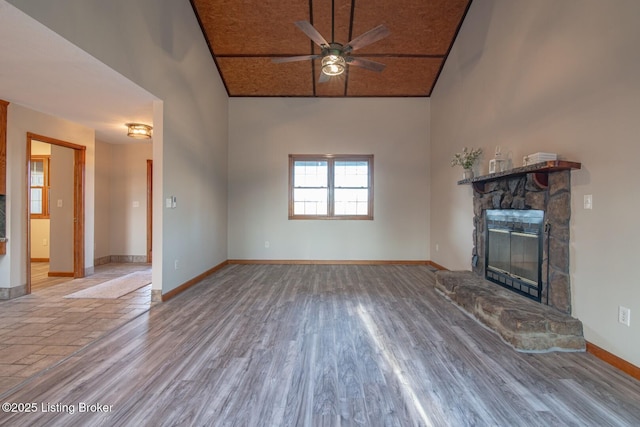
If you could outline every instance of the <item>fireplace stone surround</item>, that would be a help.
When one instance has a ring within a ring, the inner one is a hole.
[[[478,181],[484,185],[474,185],[473,198],[474,222],[472,261],[472,270],[483,278],[485,273],[485,244],[486,232],[485,210],[490,209],[513,209],[522,210],[533,209],[545,211],[545,224],[550,231],[543,234],[542,276],[542,302],[566,314],[571,314],[571,303],[569,261],[569,246],[571,205],[570,168],[562,170],[547,172],[547,179],[542,179],[534,173],[509,175],[487,182]]]
[[[464,272],[440,271],[436,273],[436,289],[446,297],[497,333],[508,343],[519,351],[584,351],[585,344],[581,322],[571,316],[571,305],[569,259],[569,247],[571,204],[570,171],[581,167],[580,163],[561,161],[550,161],[475,178],[462,180],[457,184],[471,184],[473,188],[474,229],[473,234],[472,271]],[[543,237],[542,272],[542,299],[539,303],[484,279],[485,275],[485,211],[490,209],[543,210],[547,231]]]

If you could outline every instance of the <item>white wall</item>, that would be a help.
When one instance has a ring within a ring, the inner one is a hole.
[[[73,149],[66,147],[52,145],[51,150],[50,187],[50,245],[51,249],[50,260],[50,272],[59,272],[74,273],[74,172],[75,154]],[[88,190],[93,194],[93,189]]]
[[[96,140],[95,147],[96,158],[95,167],[96,172],[95,185],[95,258],[100,259],[111,255],[110,244],[111,229],[110,231],[111,182],[112,150],[113,145]]]
[[[50,219],[31,219],[31,259],[49,260],[50,256]]]
[[[110,238],[109,243],[110,255],[121,255],[146,256],[147,218],[146,200],[147,194],[147,160],[152,158],[152,142],[140,142],[135,144],[119,145],[112,145],[111,150],[111,161],[110,180],[111,190],[109,198],[110,202]]]
[[[110,144],[96,141],[96,258],[108,257],[112,255],[137,256],[146,257],[147,219],[147,161],[153,158],[153,146],[151,141],[137,141],[130,144]]]
[[[162,100],[154,109],[154,175],[156,186],[154,205],[154,221],[155,225],[153,287],[166,293],[227,259],[227,176],[228,98],[189,1],[159,0],[110,0],[55,0],[44,2],[37,0],[10,0],[14,5]],[[162,199],[172,195],[178,197],[177,209],[162,210]],[[180,269],[174,270],[174,260],[180,260]]]
[[[429,100],[416,98],[398,99],[346,99],[232,98],[230,102],[229,177],[229,259],[325,260],[428,260],[429,222]],[[288,158],[288,154],[374,154],[374,220],[288,220]],[[269,241],[269,248],[265,248],[265,241]]]
[[[449,168],[449,159],[465,145],[484,148],[490,155],[484,157],[481,168],[486,173],[495,145],[510,151],[518,166],[524,155],[540,151],[557,153],[567,160],[582,162],[583,169],[572,173],[571,273],[573,314],[584,322],[586,339],[640,367],[640,289],[638,285],[637,256],[640,251],[640,228],[636,222],[640,206],[634,177],[639,156],[640,112],[640,56],[637,44],[640,39],[640,2],[633,0],[602,1],[598,0],[525,0],[499,1],[481,0],[473,2],[432,97],[432,200],[431,245],[439,244],[439,252],[432,250],[432,259],[450,269],[469,269],[472,244],[472,193],[469,187],[456,185],[462,170]],[[618,305],[631,308],[631,328],[617,323]],[[583,210],[583,195],[593,194],[593,210]]]

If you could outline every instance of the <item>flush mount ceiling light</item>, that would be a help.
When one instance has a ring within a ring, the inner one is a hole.
[[[152,127],[148,125],[144,124],[136,123],[126,123],[128,130],[127,136],[138,139],[147,139],[151,138]]]
[[[322,59],[322,72],[329,76],[336,76],[342,74],[345,70],[346,65],[346,61],[342,53],[341,49],[325,49],[326,53]]]

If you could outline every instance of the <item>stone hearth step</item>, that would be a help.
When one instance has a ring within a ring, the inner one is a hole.
[[[435,288],[482,323],[497,333],[518,351],[529,352],[562,351],[584,351],[586,344],[583,335],[583,329],[581,321],[551,307],[526,298],[482,278],[470,271],[437,271]]]

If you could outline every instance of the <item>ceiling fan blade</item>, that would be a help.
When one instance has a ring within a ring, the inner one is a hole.
[[[272,62],[275,63],[281,63],[294,62],[308,60],[316,59],[321,57],[321,55],[305,55],[301,56],[281,57],[276,58],[272,58]]]
[[[330,76],[321,71],[320,74],[318,81],[318,83],[324,83],[329,81],[330,80]]]
[[[357,66],[371,71],[380,72],[384,70],[386,66],[385,64],[370,60],[362,58],[346,57],[347,64]]]
[[[347,52],[353,51],[361,48],[373,43],[386,37],[390,34],[389,30],[383,25],[380,25],[376,27],[355,38],[344,46],[344,51]]]
[[[296,21],[295,25],[302,31],[315,43],[322,48],[329,45],[329,44],[319,32],[314,28],[310,22],[306,21]]]

